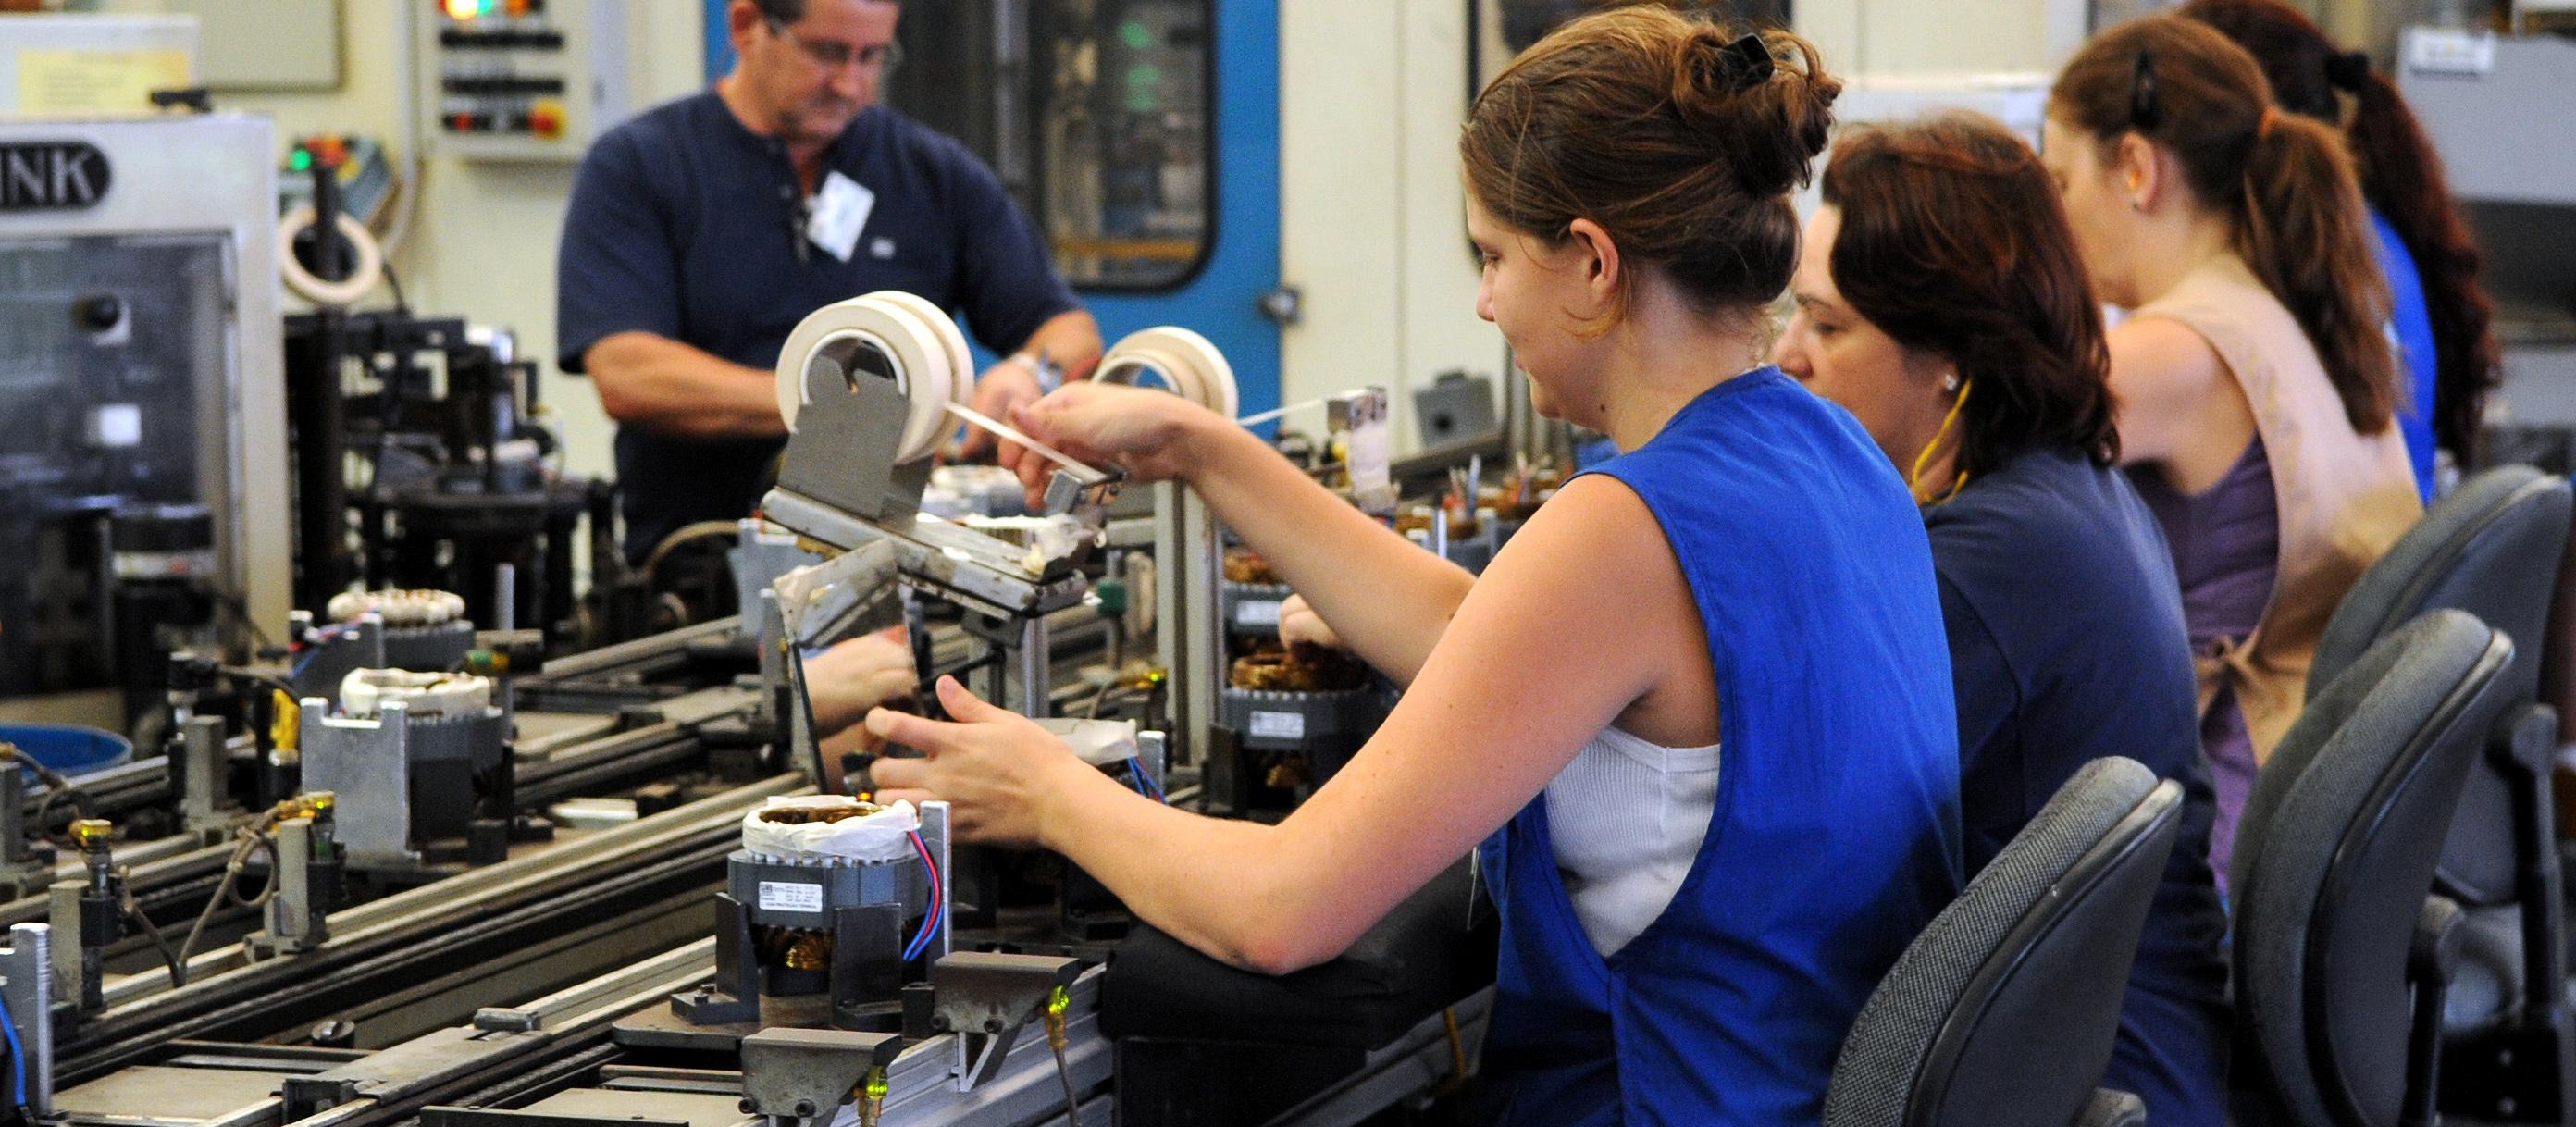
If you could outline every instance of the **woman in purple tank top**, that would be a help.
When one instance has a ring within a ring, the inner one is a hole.
[[[2203,740],[2220,806],[2211,855],[2223,880],[2235,824],[2261,762],[2299,713],[2317,636],[2354,579],[2421,512],[2411,465],[2392,422],[2397,372],[2383,329],[2389,310],[2353,165],[2337,132],[2317,121],[2277,112],[2256,60],[2206,23],[2156,15],[2106,30],[2070,61],[2052,91],[2042,148],[2100,297],[2133,313],[2108,335],[2123,461],[2165,531],[2179,581],[2198,674]]]

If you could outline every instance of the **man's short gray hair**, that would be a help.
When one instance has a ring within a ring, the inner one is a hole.
[[[754,0],[756,6],[766,19],[784,25],[793,24],[801,20],[806,13],[807,0]],[[878,0],[885,3],[899,3],[901,0]]]

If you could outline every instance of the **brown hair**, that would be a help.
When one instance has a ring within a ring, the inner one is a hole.
[[[2312,120],[2273,112],[2269,88],[2253,57],[2206,24],[2164,14],[2126,22],[2095,37],[2065,68],[2051,93],[2050,112],[2093,138],[2106,150],[2134,132],[2178,157],[2195,198],[2234,219],[2236,251],[2296,318],[2343,402],[2348,420],[2359,433],[2378,434],[2390,423],[2395,393],[2395,363],[2383,329],[2390,299],[2369,242],[2372,237],[2350,157],[2336,132]]]
[[[2381,211],[2416,264],[2434,337],[2436,409],[2432,422],[2436,441],[2464,467],[2475,465],[2486,397],[2500,383],[2500,351],[2492,331],[2493,303],[2477,281],[2483,258],[2448,191],[2444,163],[2392,82],[2361,52],[2343,52],[2308,16],[2277,0],[2190,0],[2177,13],[2212,26],[2251,53],[2263,69],[2279,107],[2334,125],[2346,120],[2337,90],[2352,95],[2355,106],[2343,133],[2357,163],[2363,196]]]
[[[1778,296],[1795,268],[1800,227],[1787,193],[1808,180],[1814,157],[1824,146],[1839,82],[1825,73],[1811,44],[1785,31],[1767,31],[1748,44],[1715,23],[1656,7],[1631,7],[1588,15],[1556,30],[1516,58],[1475,100],[1459,146],[1467,180],[1479,204],[1501,224],[1554,246],[1568,237],[1571,221],[1585,217],[1600,225],[1628,260],[1656,266],[1702,312],[1748,311]],[[1631,298],[1629,274],[1600,328],[1617,325]]]
[[[1839,136],[1822,181],[1823,201],[1841,211],[1841,226],[1828,263],[1836,288],[1861,316],[1906,347],[1946,358],[1975,389],[1963,413],[1959,467],[1969,475],[1985,475],[2016,447],[2043,444],[2076,449],[2106,467],[2118,459],[2104,326],[2058,192],[2035,153],[2005,126],[1980,115],[1959,110],[1901,125],[1847,129]]]

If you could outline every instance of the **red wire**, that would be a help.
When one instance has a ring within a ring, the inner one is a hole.
[[[923,861],[928,872],[932,899],[920,931],[906,949],[913,952],[906,959],[917,958],[922,951],[926,951],[927,942],[932,930],[937,924],[944,901],[944,887],[940,871],[925,843],[917,831],[907,834]]]

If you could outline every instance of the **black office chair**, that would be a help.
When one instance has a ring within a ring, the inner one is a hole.
[[[2504,679],[2510,705],[2493,731],[2461,733],[2484,749],[2468,775],[2437,871],[2436,889],[2463,908],[2466,950],[2445,1039],[2446,1111],[2486,1118],[2559,1122],[2576,1079],[2576,1039],[2570,1039],[2564,990],[2566,935],[2556,821],[2550,778],[2559,725],[2553,710],[2537,702],[2544,640],[2575,501],[2566,480],[2525,466],[2504,466],[2477,474],[2440,502],[2356,582],[2323,633],[2307,687],[2312,697],[2376,640],[2427,611],[2443,607],[2467,611],[2515,642],[2516,656]]]
[[[2381,1127],[2432,1122],[2441,1079],[2437,1057],[2444,993],[2459,949],[2458,910],[2432,891],[2434,868],[2481,741],[2513,699],[2506,676],[2514,655],[2511,641],[2465,612],[2439,609],[2381,639],[2316,695],[2264,765],[2239,819],[2231,870],[2238,1025],[2238,1127]]]
[[[2147,1121],[2136,1096],[2097,1089],[2110,1058],[2132,958],[2162,871],[2180,831],[2180,787],[2127,758],[2105,758],[2081,769],[1907,949],[1873,993],[1846,1039],[1831,1079],[1822,1120],[1828,1127],[2138,1127]]]

